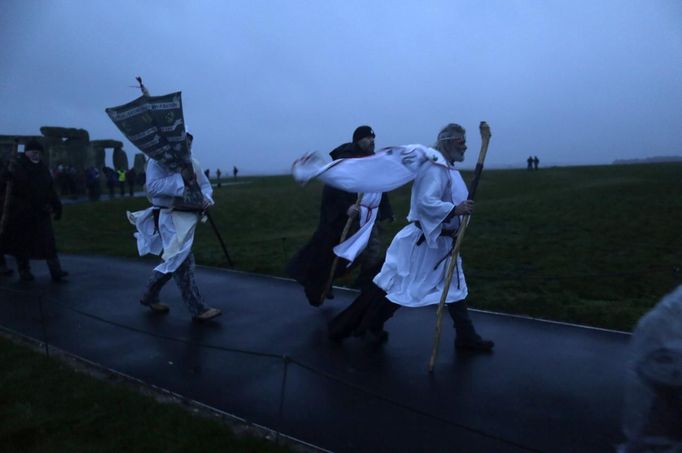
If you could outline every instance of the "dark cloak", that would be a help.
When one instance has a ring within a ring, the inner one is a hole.
[[[0,184],[3,193],[2,200],[5,200],[5,191],[8,181],[11,181],[11,190],[6,211],[2,213],[2,223],[5,227],[0,232],[0,249],[2,253],[34,259],[44,259],[56,257],[56,249],[51,220],[52,214],[57,218],[61,217],[62,205],[54,188],[53,179],[47,167],[43,162],[33,163],[23,154],[19,154],[17,158],[12,174],[5,170],[0,178]]]
[[[312,305],[319,305],[322,292],[329,276],[334,258],[333,247],[339,243],[342,232],[348,218],[347,209],[357,201],[357,194],[347,192],[325,185],[322,194],[319,222],[317,228],[309,242],[293,257],[286,268],[287,274],[303,285],[307,296]],[[372,154],[361,151],[352,143],[345,143],[329,153],[334,160],[342,158],[363,157]],[[383,194],[379,208],[378,221],[394,217],[387,194]],[[335,278],[349,271],[346,260],[340,259],[336,269]],[[359,220],[356,219],[351,228],[349,236],[359,229]]]

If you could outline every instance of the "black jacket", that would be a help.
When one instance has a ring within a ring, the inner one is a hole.
[[[23,154],[19,154],[11,174],[6,168],[0,178],[0,184],[3,188],[3,193],[9,186],[11,191],[7,203],[7,210],[3,212],[0,236],[0,252],[17,256],[27,256],[31,258],[50,258],[56,255],[56,251],[51,221],[52,215],[56,219],[61,217],[62,205],[55,191],[52,177],[46,165],[41,162],[33,163]],[[6,194],[1,199],[6,199]]]
[[[357,194],[347,192],[325,185],[323,189],[318,226],[309,242],[292,258],[287,267],[287,274],[295,279],[312,293],[320,293],[328,277],[334,257],[333,248],[340,242],[340,238],[348,218],[347,209],[357,201]],[[329,153],[334,160],[344,158],[365,157],[371,155],[360,150],[352,143],[346,143],[336,148]],[[379,209],[378,219],[381,220],[394,217],[387,194],[383,194]],[[340,264],[337,268],[337,275],[347,269],[345,264]],[[348,234],[352,234],[360,227],[357,221]]]

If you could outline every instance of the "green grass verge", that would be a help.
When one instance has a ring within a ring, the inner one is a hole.
[[[476,209],[462,249],[472,305],[480,308],[629,331],[642,314],[682,280],[677,268],[682,267],[682,236],[679,231],[682,220],[682,163],[643,165],[546,168],[536,172],[521,170],[488,170],[484,172],[477,196]],[[212,213],[238,269],[281,276],[287,259],[307,241],[317,224],[321,184],[314,182],[304,188],[297,186],[290,176],[243,178],[248,184],[225,186],[215,192],[217,205]],[[68,206],[62,222],[55,223],[60,250],[74,253],[136,256],[133,228],[125,219],[125,211],[147,208],[145,199],[118,199],[111,201]],[[194,251],[199,264],[225,266],[225,259],[209,225],[198,228]],[[384,227],[384,246],[406,222],[411,184],[392,193],[391,200],[399,221]]]
[[[73,370],[63,362],[45,356],[0,337],[0,408],[0,444],[3,452],[94,452],[147,451],[182,452],[187,451],[280,452],[291,451],[282,446],[250,436],[235,436],[229,427],[223,423],[206,417],[194,416],[180,406],[159,403],[150,396],[143,396],[124,385],[101,381]]]

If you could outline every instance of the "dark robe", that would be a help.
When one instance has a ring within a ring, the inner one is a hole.
[[[357,201],[357,194],[347,192],[325,185],[323,189],[318,226],[309,242],[292,258],[287,267],[287,273],[304,287],[305,293],[311,305],[319,305],[324,287],[329,277],[335,256],[332,249],[340,242],[340,238],[348,218],[347,209]],[[371,155],[358,149],[351,143],[345,143],[329,153],[334,160],[341,158],[362,157]],[[383,194],[379,209],[378,220],[394,217],[387,195]],[[348,272],[347,261],[340,258],[335,273],[335,278]],[[359,220],[355,219],[348,236],[352,235],[359,227]]]
[[[56,249],[51,220],[52,214],[57,218],[61,216],[62,206],[54,188],[53,179],[46,165],[42,162],[32,163],[24,154],[20,154],[17,158],[13,173],[5,171],[0,179],[0,184],[4,190],[7,186],[7,182],[11,180],[11,191],[6,212],[2,212],[2,231],[0,231],[0,250],[4,253],[34,259],[46,259],[56,257]]]

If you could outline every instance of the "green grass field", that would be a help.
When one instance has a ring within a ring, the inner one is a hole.
[[[144,396],[125,385],[99,380],[75,371],[67,363],[50,358],[0,337],[0,422],[0,443],[2,452],[108,452],[132,451],[141,452],[188,452],[192,451],[257,452],[287,452],[290,448],[248,435],[236,435],[223,423],[216,419],[195,416],[177,404],[163,404],[148,396]]]
[[[638,318],[664,294],[682,282],[682,237],[679,233],[682,220],[682,164],[668,164],[548,168],[535,172],[520,170],[485,170],[479,187],[475,213],[461,249],[470,290],[470,301],[474,307],[623,330],[631,330]],[[317,224],[321,184],[313,183],[304,188],[298,187],[290,176],[240,178],[245,184],[225,186],[215,192],[216,204],[213,216],[226,242],[237,269],[281,276],[287,259],[307,241]],[[137,256],[132,226],[125,220],[125,211],[147,208],[145,199],[116,199],[112,201],[67,206],[63,220],[55,224],[58,244],[62,252]],[[226,266],[224,256],[209,226],[203,224],[198,230],[194,250],[199,264]],[[411,185],[391,193],[391,199],[398,221],[385,226],[383,237],[385,246],[406,221]],[[465,181],[472,175],[464,172]]]

